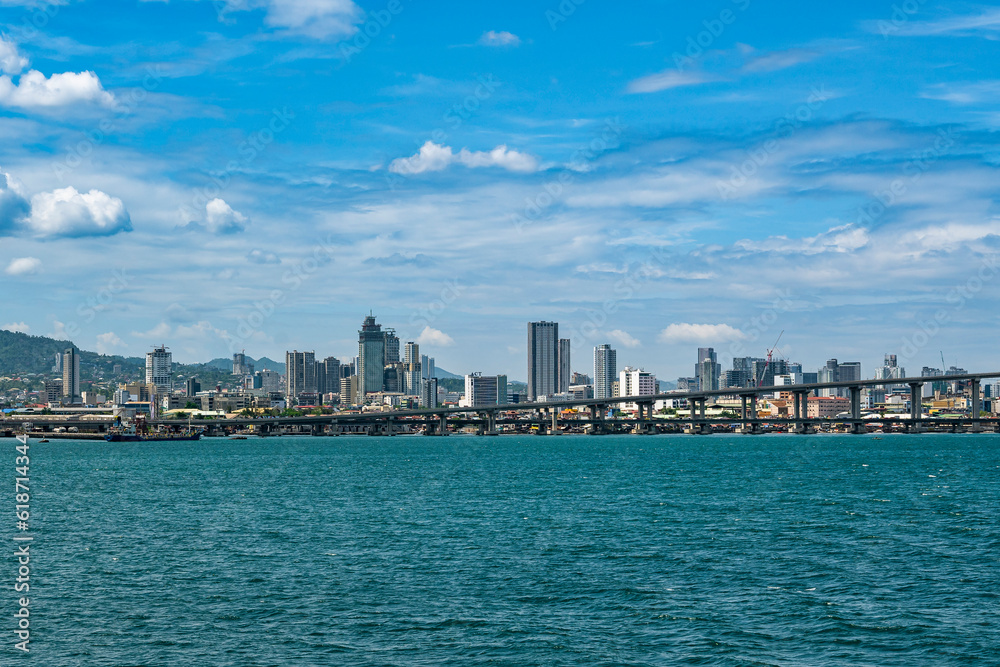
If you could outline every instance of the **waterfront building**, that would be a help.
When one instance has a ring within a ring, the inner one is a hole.
[[[317,394],[315,352],[302,352],[294,351],[286,353],[286,381],[285,392],[287,404],[291,406],[297,404],[298,397],[301,393]]]
[[[68,402],[73,403],[79,402],[80,398],[80,361],[79,352],[74,348],[67,348],[63,354],[62,359],[62,395]]]
[[[155,385],[159,391],[158,393],[168,393],[172,387],[172,374],[171,370],[172,358],[172,353],[168,352],[166,346],[161,346],[146,354],[146,383]]]
[[[527,369],[528,373],[527,386],[528,401],[532,401],[557,393],[559,340],[558,331],[558,323],[546,321],[528,322],[527,333]]]
[[[616,352],[609,344],[603,344],[594,348],[594,397],[598,399],[611,398],[613,394],[613,383],[618,374]]]
[[[655,377],[652,373],[631,367],[626,367],[619,374],[619,395],[623,397],[634,396],[653,396],[656,392],[657,382]],[[637,406],[633,403],[622,404],[622,409],[629,410],[635,410]]]
[[[490,376],[484,376],[480,373],[474,373],[465,376],[465,393],[460,405],[464,407],[476,407],[500,405],[506,403],[507,397],[507,379],[506,375]]]
[[[419,396],[419,403],[421,408],[435,408],[439,406],[438,391],[438,385],[436,377],[421,380],[421,388]]]
[[[359,376],[355,375],[350,375],[341,379],[340,384],[340,403],[342,407],[347,407],[359,404],[358,398]]]
[[[377,324],[374,316],[370,315],[365,318],[359,334],[359,350],[357,374],[359,387],[358,391],[362,400],[367,393],[382,391],[384,386],[386,332],[381,331],[381,325]],[[398,359],[398,346],[396,352]]]
[[[563,393],[567,392],[571,381],[571,354],[570,356],[571,343],[570,339],[559,339],[557,351],[557,371],[558,375],[557,388],[558,393]]]
[[[718,364],[717,355],[713,347],[707,348],[698,348],[698,361],[695,367],[695,376],[697,379],[697,390],[702,391],[717,390],[719,387],[721,372],[721,365]]]

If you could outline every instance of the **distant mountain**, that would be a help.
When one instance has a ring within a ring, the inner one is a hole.
[[[22,333],[0,330],[0,375],[13,375],[29,373],[53,375],[52,368],[55,364],[55,355],[63,353],[66,349],[77,346],[70,341],[57,340],[42,336],[33,336]],[[86,377],[108,375],[115,365],[121,365],[123,373],[145,373],[145,359],[136,357],[124,357],[113,355],[102,355],[77,348],[80,352],[81,376]]]
[[[255,370],[262,370],[266,369],[277,372],[282,375],[285,374],[285,364],[265,357],[255,360],[250,357],[246,357],[247,362],[253,364]],[[221,370],[231,372],[233,363],[232,358],[216,358],[203,365]]]
[[[464,379],[464,375],[459,375],[451,373],[439,367],[435,367],[435,378],[442,379]]]

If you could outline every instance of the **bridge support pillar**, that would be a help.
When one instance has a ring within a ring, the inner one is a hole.
[[[442,436],[447,436],[448,432],[447,415],[442,414],[439,418],[439,426],[437,435]]]
[[[553,408],[550,410],[551,416],[551,431],[553,435],[560,435],[562,434],[559,428],[558,422],[560,411],[558,408]]]
[[[910,400],[911,404],[910,417],[910,422],[907,430],[911,433],[919,433],[925,430],[921,423],[922,415],[922,391],[923,383],[914,382],[909,384],[910,388]]]
[[[980,384],[980,379],[973,379],[971,382],[971,401],[970,414],[972,419],[970,432],[975,433],[979,433],[982,431],[980,419],[982,409],[981,405]]]
[[[805,421],[808,417],[808,392],[804,391],[797,391],[793,393],[794,423],[791,430],[794,433],[807,434],[815,432],[810,425]]]
[[[852,423],[851,424],[851,433],[857,434],[865,432],[864,426],[861,422],[861,409],[860,405],[861,391],[861,386],[849,386],[851,414]]]
[[[493,436],[498,435],[497,424],[497,419],[496,410],[486,412],[487,425],[487,429],[484,435]]]
[[[590,406],[591,421],[592,421],[590,433],[592,435],[604,435],[606,432],[604,422],[607,406],[598,404]]]

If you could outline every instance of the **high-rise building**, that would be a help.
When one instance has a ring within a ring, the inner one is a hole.
[[[817,381],[821,383],[828,382],[847,382],[862,379],[861,362],[849,362],[839,363],[837,359],[829,359],[825,366],[820,368],[817,375]],[[820,397],[843,397],[848,395],[848,388],[835,388],[833,389],[823,389],[819,391]]]
[[[44,384],[44,388],[46,400],[47,403],[58,403],[63,393],[63,384],[61,380],[46,380]]]
[[[558,323],[545,321],[528,323],[527,368],[528,373],[527,386],[528,401],[534,401],[541,397],[550,396],[558,391]]]
[[[905,368],[898,365],[897,360],[897,355],[886,354],[883,366],[875,371],[875,379],[900,379],[906,377],[905,372]],[[884,388],[888,392],[906,389],[906,385],[888,385]]]
[[[493,406],[507,403],[507,379],[505,375],[491,376],[483,376],[480,372],[465,376],[465,393],[462,406],[469,407]]]
[[[253,375],[254,371],[254,366],[252,363],[248,363],[246,356],[243,352],[233,354],[233,369],[232,374],[235,376],[242,376]]]
[[[358,405],[358,381],[359,377],[356,374],[341,378],[340,385],[340,406],[346,406]]]
[[[328,357],[323,360],[316,362],[317,392],[321,397],[327,393],[339,393],[340,389],[341,371],[341,363],[336,357]]]
[[[54,358],[55,356],[55,362],[52,369],[52,372],[61,375],[62,371],[62,353],[55,353]]]
[[[317,394],[317,387],[315,353],[311,352],[286,351],[286,383],[285,392],[288,405],[292,406],[297,404],[297,400],[300,394]]]
[[[172,387],[172,375],[171,370],[172,354],[168,352],[166,346],[161,346],[146,354],[146,383],[155,385],[159,393],[168,393]]]
[[[365,318],[362,328],[359,332],[359,350],[357,374],[359,379],[358,384],[359,402],[363,402],[365,396],[369,393],[382,391],[384,386],[386,333],[381,330],[381,325],[376,323],[374,315],[370,315]]]
[[[419,398],[419,404],[421,408],[434,408],[438,407],[438,384],[436,378],[430,378],[421,380],[421,386]]]
[[[386,365],[400,362],[400,341],[393,328],[386,328],[384,332],[385,345],[384,350],[384,362]]]
[[[702,391],[719,390],[719,385],[721,373],[721,366],[717,361],[717,355],[713,348],[698,348],[698,362],[695,368],[695,377],[697,378],[698,390]]]
[[[612,398],[612,384],[617,376],[616,350],[612,349],[609,344],[603,344],[594,348],[594,398],[599,399]]]
[[[557,353],[557,366],[558,378],[557,387],[558,393],[564,393],[568,392],[571,381],[571,376],[570,339],[559,339]]]
[[[185,395],[188,397],[195,397],[201,390],[201,385],[197,377],[189,377],[185,383]]]
[[[421,355],[420,359],[421,365],[421,379],[432,379],[436,377],[435,372],[435,358],[425,355]]]
[[[619,396],[623,397],[630,396],[650,396],[656,394],[657,382],[655,377],[652,373],[631,367],[627,367],[619,373],[618,388]],[[624,403],[622,409],[635,409],[635,403]]]
[[[72,403],[79,402],[81,397],[80,384],[80,360],[78,351],[74,348],[69,348],[65,350],[62,359],[62,372],[63,376],[62,391],[63,397]]]
[[[421,372],[421,357],[419,353],[419,345],[412,341],[406,343],[404,356],[403,385],[403,392],[409,396],[419,396],[420,390]]]

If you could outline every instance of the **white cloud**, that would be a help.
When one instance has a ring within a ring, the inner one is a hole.
[[[748,72],[768,72],[780,70],[795,66],[799,64],[811,61],[821,55],[818,51],[800,48],[795,48],[767,53],[755,57],[742,68]]]
[[[40,259],[33,257],[24,257],[12,260],[4,272],[10,275],[25,275],[37,273],[43,264]]]
[[[726,324],[702,324],[683,323],[679,324],[671,324],[659,333],[658,340],[665,343],[709,343],[718,344],[742,340],[746,337],[742,331]]]
[[[625,331],[620,329],[616,329],[606,333],[607,337],[616,341],[621,345],[627,348],[636,348],[641,346],[641,342],[637,339]]]
[[[870,29],[874,32],[879,32],[887,36],[892,35],[927,36],[951,34],[960,35],[974,35],[1000,31],[1000,9],[994,8],[975,15],[963,15],[953,16],[932,21],[897,23],[883,20],[869,23]]]
[[[356,25],[364,19],[365,13],[351,0],[225,0],[219,19],[224,19],[229,12],[248,11],[263,8],[267,11],[264,20],[265,25],[292,33],[304,35],[317,39],[341,39],[353,35],[357,30]]]
[[[495,31],[491,30],[484,33],[477,42],[479,45],[490,46],[519,46],[522,40],[515,34],[505,31]]]
[[[627,93],[652,93],[679,87],[697,85],[713,82],[719,79],[714,76],[706,73],[693,71],[686,72],[671,68],[660,72],[633,80],[628,84]]]
[[[420,345],[424,345],[444,347],[454,345],[455,341],[452,337],[439,330],[426,325],[416,341]]]
[[[262,264],[279,264],[282,262],[275,252],[253,249],[247,254],[247,258],[251,263]]]
[[[230,234],[244,231],[249,222],[247,217],[231,208],[224,200],[217,198],[207,202],[205,219],[207,228],[210,232],[218,234]]]
[[[0,74],[17,75],[30,63],[27,59],[20,55],[15,44],[6,40],[0,34]]]
[[[30,204],[18,182],[6,173],[0,171],[0,237],[13,231],[30,213]]]
[[[121,200],[95,189],[83,194],[72,186],[34,195],[31,200],[31,215],[25,222],[28,231],[37,237],[62,237],[107,236],[132,230],[131,219]]]
[[[464,148],[455,154],[450,147],[437,144],[432,141],[427,141],[414,156],[393,160],[389,167],[390,172],[407,175],[418,174],[430,171],[440,171],[453,164],[460,164],[470,168],[497,167],[516,172],[532,172],[538,170],[538,161],[534,156],[514,150],[508,149],[506,145],[500,145],[490,151],[470,151]]]
[[[30,333],[30,326],[23,322],[16,322],[0,325],[0,329],[5,330],[16,333]]]
[[[0,76],[0,104],[11,107],[28,108],[41,108],[64,107],[69,105],[96,104],[107,107],[115,106],[115,97],[105,90],[96,74],[92,71],[55,73],[48,78],[38,70],[31,70],[20,76],[18,83],[14,84],[10,76]]]
[[[123,345],[123,341],[118,336],[112,332],[98,334],[96,347],[99,354],[110,354]]]

